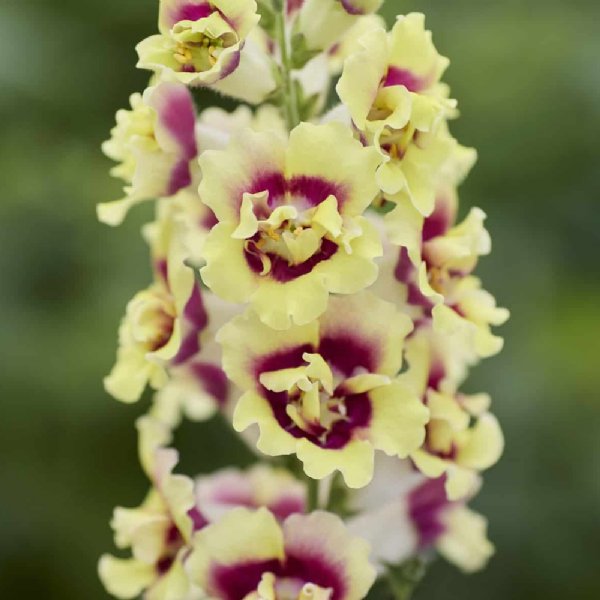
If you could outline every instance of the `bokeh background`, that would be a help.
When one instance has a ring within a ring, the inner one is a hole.
[[[597,0],[422,0],[387,0],[385,11],[390,20],[397,11],[424,10],[440,51],[453,59],[447,78],[461,104],[462,118],[452,127],[461,142],[479,148],[481,160],[462,190],[463,207],[477,204],[486,210],[496,249],[478,271],[502,304],[512,309],[512,321],[501,330],[507,340],[503,354],[479,366],[469,383],[470,391],[490,390],[508,443],[503,461],[489,473],[476,507],[488,515],[498,554],[485,572],[468,578],[438,560],[416,599],[600,599],[600,478],[598,444],[600,429],[600,283],[599,136],[600,132],[599,7]],[[126,105],[129,93],[143,89],[147,74],[135,70],[134,44],[155,30],[156,3],[133,0],[80,1],[0,0],[0,316],[2,383],[0,423],[0,598],[57,600],[107,599],[96,577],[97,556],[113,548],[108,522],[114,504],[137,505],[147,486],[137,464],[133,422],[146,406],[125,407],[109,399],[100,381],[113,362],[117,324],[127,299],[149,281],[146,251],[137,233],[147,213],[137,209],[120,229],[112,230],[95,222],[95,203],[118,197],[120,184],[108,177],[109,162],[98,149],[112,125],[115,110]],[[185,470],[201,471],[248,459],[222,424],[186,425],[178,436]]]

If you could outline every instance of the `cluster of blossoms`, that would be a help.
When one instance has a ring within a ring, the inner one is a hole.
[[[480,208],[459,221],[457,188],[476,160],[475,151],[460,145],[450,134],[448,122],[457,116],[457,106],[441,79],[449,61],[437,52],[421,13],[398,17],[390,32],[376,13],[383,0],[160,0],[158,32],[138,44],[139,67],[153,72],[148,89],[131,97],[131,108],[117,112],[117,123],[103,149],[117,164],[111,173],[125,181],[124,198],[98,206],[99,220],[117,226],[136,204],[153,201],[156,219],[142,228],[151,259],[153,282],[130,301],[120,327],[116,364],[104,381],[106,390],[120,402],[137,402],[148,386],[154,390],[151,407],[137,422],[140,462],[150,482],[150,493],[137,509],[116,508],[112,522],[117,547],[132,552],[129,557],[102,556],[98,571],[107,590],[116,597],[155,600],[357,600],[366,597],[377,578],[409,560],[429,561],[437,552],[467,572],[482,568],[493,551],[484,518],[467,507],[481,485],[481,473],[500,459],[504,439],[486,394],[466,394],[460,389],[473,364],[500,351],[503,342],[490,331],[509,317],[473,274],[479,257],[492,248]],[[173,472],[179,459],[171,445],[173,433],[183,418],[204,422],[220,412],[261,460],[247,472],[232,468],[193,479]],[[205,87],[243,102],[235,111],[197,107],[193,91]],[[339,104],[328,107],[329,88],[335,80]]]

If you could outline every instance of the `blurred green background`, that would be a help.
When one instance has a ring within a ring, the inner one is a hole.
[[[598,0],[465,0],[387,1],[386,16],[418,9],[426,13],[438,47],[453,60],[447,77],[462,108],[462,117],[452,129],[462,142],[478,148],[481,160],[462,190],[463,206],[480,205],[487,213],[496,251],[482,262],[479,272],[501,303],[513,311],[511,322],[501,330],[507,340],[503,354],[480,365],[467,386],[470,391],[490,390],[505,431],[508,446],[502,462],[490,472],[475,506],[488,515],[498,554],[485,572],[467,578],[438,560],[416,600],[467,599],[600,599],[600,480],[598,443],[600,431],[600,327],[599,231],[600,37],[597,30],[600,14]],[[156,3],[136,0],[74,1],[0,0],[0,225],[2,410],[0,422],[0,598],[67,600],[108,598],[95,577],[97,556],[113,547],[108,522],[114,504],[137,505],[147,486],[137,464],[133,423],[145,406],[125,407],[111,400],[102,390],[101,379],[113,362],[117,323],[129,297],[148,282],[149,268],[138,230],[148,213],[138,209],[115,231],[95,222],[95,203],[118,197],[120,184],[108,177],[109,162],[98,149],[113,123],[115,109],[126,105],[129,93],[143,89],[147,74],[135,70],[134,44],[155,30]],[[239,458],[240,449],[220,424],[184,426],[178,440],[184,452],[184,469],[207,470]]]

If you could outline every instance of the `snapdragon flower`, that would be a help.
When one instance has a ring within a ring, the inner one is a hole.
[[[415,229],[406,239],[406,245],[394,253],[390,248],[385,257],[385,261],[380,264],[381,274],[376,286],[377,291],[386,299],[403,298],[411,308],[411,315],[418,327],[432,322],[435,329],[441,333],[462,337],[472,349],[474,357],[489,357],[499,352],[503,344],[502,338],[492,334],[491,327],[503,324],[509,317],[508,310],[496,306],[494,297],[482,288],[480,279],[472,275],[480,256],[488,254],[491,250],[491,238],[484,225],[486,215],[481,209],[473,208],[462,222],[455,224],[457,209],[457,197],[453,191],[447,189],[437,196],[434,213],[422,220],[410,207],[403,214],[411,216]]]
[[[399,17],[391,33],[377,27],[367,33],[358,41],[362,49],[347,58],[337,89],[339,97],[348,108],[354,124],[366,143],[375,145],[381,153],[383,161],[377,175],[379,185],[386,198],[392,200],[399,192],[404,191],[423,215],[428,215],[432,210],[438,175],[455,143],[445,128],[438,128],[441,120],[453,114],[455,102],[448,99],[448,88],[439,81],[448,64],[448,60],[438,54],[431,40],[431,35],[424,27],[424,15],[412,13],[404,17]]]
[[[284,331],[271,330],[251,312],[236,318],[219,332],[218,339],[223,346],[223,366],[227,374],[244,393],[238,402],[234,415],[233,425],[239,432],[256,423],[260,430],[257,447],[266,454],[274,456],[295,453],[303,463],[306,474],[313,478],[322,479],[338,469],[350,487],[364,486],[369,482],[373,471],[374,449],[404,458],[423,443],[429,412],[416,395],[395,377],[401,369],[403,340],[412,327],[410,321],[392,306],[365,291],[355,296],[330,298],[328,309],[319,320]]]
[[[137,49],[139,58],[138,67],[154,71],[163,80],[180,82],[190,86],[210,86],[215,89],[254,103],[262,101],[275,87],[270,58],[249,37],[259,21],[256,0],[161,0],[159,15],[159,34],[151,36],[138,44]]]
[[[430,412],[430,419],[426,426],[426,436],[424,444],[418,449],[411,453],[411,459],[419,470],[428,477],[435,479],[444,476],[446,493],[449,500],[453,501],[467,496],[479,480],[479,473],[495,464],[501,456],[504,446],[503,434],[495,416],[489,412],[491,401],[488,394],[463,394],[458,391],[460,382],[453,381],[447,365],[450,359],[445,357],[448,347],[436,347],[435,340],[430,331],[425,329],[420,331],[407,342],[406,359],[410,367],[401,377],[425,403]]]
[[[387,565],[398,565],[413,557],[435,549],[448,560],[467,572],[472,572],[482,569],[494,552],[494,547],[487,538],[487,520],[467,507],[467,502],[479,489],[479,481],[475,482],[468,496],[458,501],[451,501],[447,498],[444,478],[426,479],[415,471],[408,462],[382,456],[377,459],[374,480],[369,486],[352,493],[351,505],[356,514],[347,521],[348,529],[371,543],[371,557],[380,571],[384,571]]]
[[[171,220],[161,221],[157,230],[149,234],[153,253],[152,262],[154,281],[147,289],[137,293],[127,305],[126,313],[119,328],[119,343],[115,365],[104,381],[106,390],[117,399],[124,402],[136,402],[148,384],[155,389],[159,389],[167,383],[169,366],[184,363],[199,351],[198,334],[206,325],[206,315],[202,302],[201,293],[192,271],[184,262],[186,249],[175,234],[176,226]]]
[[[215,340],[216,331],[240,311],[238,307],[224,302],[207,290],[203,290],[197,297],[199,319],[195,337],[187,343],[193,344],[192,351],[189,356],[182,360],[172,362],[168,369],[168,381],[154,394],[151,415],[173,428],[178,426],[184,416],[193,421],[209,420],[218,410],[228,415],[240,394],[229,381],[221,368],[221,349]]]
[[[111,132],[111,139],[102,145],[105,155],[120,163],[112,169],[111,174],[126,181],[125,199],[98,205],[98,216],[101,221],[110,225],[120,224],[132,206],[149,199],[171,196],[193,183],[197,147],[194,129],[195,119],[195,109],[191,95],[184,85],[173,83],[161,83],[146,90],[143,95],[134,93],[130,98],[131,110],[121,110],[117,112],[117,123]]]
[[[212,209],[219,222],[211,231],[204,245],[205,266],[201,271],[202,280],[215,293],[228,301],[242,303],[250,301],[263,322],[276,329],[286,329],[293,323],[301,325],[311,322],[325,311],[330,293],[352,294],[372,284],[377,276],[377,268],[373,259],[381,254],[380,237],[363,215],[377,193],[374,175],[379,159],[375,150],[364,147],[353,138],[350,131],[337,123],[317,126],[305,123],[294,129],[288,141],[273,133],[256,133],[248,131],[234,139],[225,151],[205,152],[200,158],[203,179],[199,189],[201,200]]]
[[[241,0],[234,2],[195,0],[161,0],[160,4],[158,26],[160,34],[149,37],[140,43],[137,48],[140,59],[138,66],[167,74],[188,85],[194,83],[214,83],[232,72],[239,64],[241,47],[244,39],[257,23],[256,4],[253,0]]]
[[[369,546],[365,541],[349,534],[338,516],[319,511],[308,515],[291,515],[280,525],[274,515],[264,508],[256,511],[240,508],[228,513],[218,522],[207,527],[195,535],[193,552],[186,562],[186,568],[191,579],[211,597],[223,600],[273,600],[283,598],[294,600],[359,600],[365,597],[375,578],[375,571],[368,561]]]
[[[124,600],[137,597],[142,593],[145,600],[189,600],[202,598],[200,591],[193,589],[183,567],[183,561],[189,551],[193,531],[205,526],[206,522],[195,506],[194,482],[189,478],[171,473],[178,462],[177,452],[163,446],[170,441],[170,431],[161,424],[149,418],[143,418],[138,423],[140,460],[152,484],[152,488],[143,503],[137,508],[130,509],[118,507],[115,511],[111,524],[115,532],[115,543],[120,549],[131,548],[132,558],[119,558],[109,555],[102,556],[98,568],[100,577],[105,587],[112,595]]]

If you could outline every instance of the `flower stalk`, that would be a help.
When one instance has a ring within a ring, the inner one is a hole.
[[[309,512],[319,509],[319,493],[320,483],[318,480],[308,477],[304,476],[306,482],[307,494],[307,503]]]
[[[288,0],[274,0],[275,22],[275,33],[280,53],[280,75],[282,88],[281,93],[281,102],[288,130],[291,131],[300,123],[300,114],[298,94],[292,75],[293,70],[291,45],[286,24],[286,20]]]

